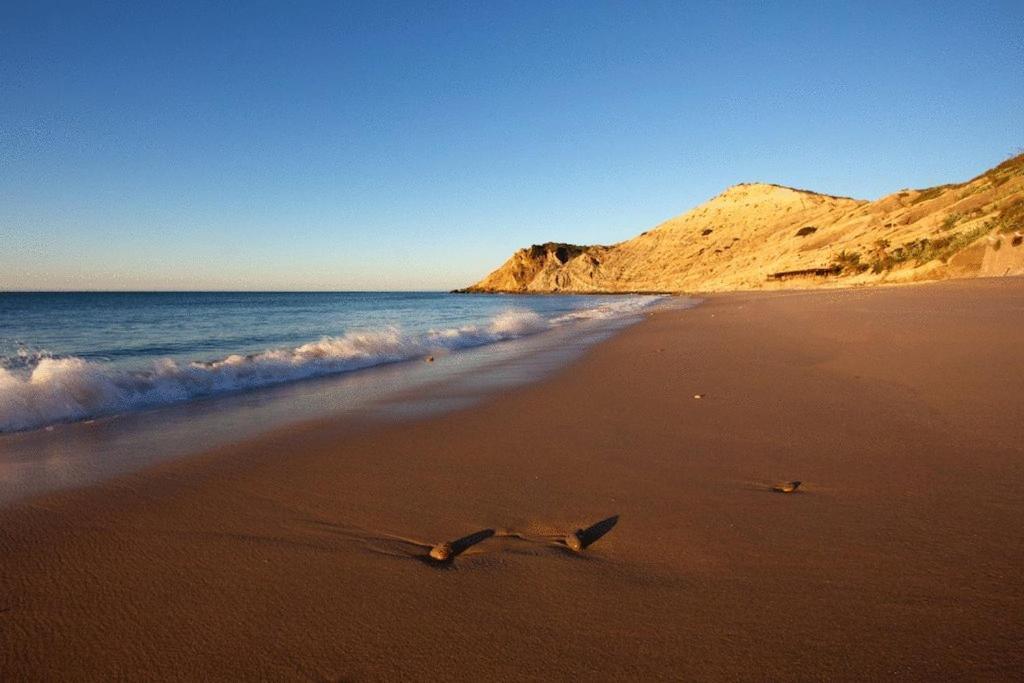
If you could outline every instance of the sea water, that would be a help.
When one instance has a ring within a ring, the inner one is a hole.
[[[458,353],[601,320],[613,321],[635,316],[660,298],[651,296],[536,296],[417,293],[324,292],[296,293],[167,292],[163,293],[0,293],[0,432],[33,430],[57,424],[151,409],[318,377],[359,372],[372,367],[436,355]]]

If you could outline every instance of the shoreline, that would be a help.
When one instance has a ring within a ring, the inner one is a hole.
[[[1024,547],[1020,542],[1024,481],[1024,358],[1020,353],[1024,279],[992,279],[898,287],[713,294],[695,309],[656,311],[538,382],[517,387],[455,412],[353,430],[341,420],[291,427],[85,488],[48,494],[0,511],[0,670],[13,677],[262,677],[285,678],[715,678],[1011,678],[1024,672]],[[423,561],[429,546],[485,529],[497,532],[443,568]],[[610,515],[622,515],[617,527],[583,554],[572,553],[557,539]],[[770,493],[771,485],[790,478],[805,481],[793,496]]]
[[[305,379],[337,377],[376,367],[455,354],[567,328],[588,328],[585,323],[629,319],[664,297],[601,298],[583,302],[579,296],[540,303],[516,297],[460,301],[448,294],[297,294],[293,296],[258,294],[238,298],[210,292],[170,298],[148,293],[130,293],[115,307],[109,294],[77,293],[11,302],[0,296],[0,314],[14,314],[11,333],[34,341],[35,346],[9,338],[0,339],[5,350],[0,367],[0,436],[172,406],[223,396],[240,396],[252,390],[290,385]],[[204,309],[195,326],[231,326],[233,336],[204,338],[201,330],[187,328],[166,340],[149,339],[139,345],[119,336],[115,310],[125,316],[140,315],[138,325],[158,330],[197,304]],[[84,305],[105,320],[93,333],[78,331],[72,318],[62,318],[73,305]],[[240,312],[260,310],[281,319],[278,326],[262,325]]]
[[[214,448],[248,441],[290,427],[345,421],[357,429],[376,424],[445,413],[471,406],[504,389],[537,381],[584,354],[591,346],[641,320],[647,308],[629,314],[606,318],[589,318],[500,341],[457,349],[434,349],[427,364],[420,358],[383,362],[367,367],[205,396],[154,407],[53,424],[42,428],[0,434],[0,507],[52,491],[87,486],[167,460],[192,457]],[[685,298],[653,303],[654,307],[691,308],[700,302]]]

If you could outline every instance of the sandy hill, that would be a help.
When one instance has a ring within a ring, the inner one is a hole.
[[[759,182],[734,186],[709,201],[630,240],[610,246],[584,246],[551,242],[519,250],[492,274],[462,292],[645,292],[712,291],[774,287],[808,287],[964,277],[1024,274],[1024,155],[1019,155],[969,181],[919,190],[904,190],[875,201],[839,197]]]

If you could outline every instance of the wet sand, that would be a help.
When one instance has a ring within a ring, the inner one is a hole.
[[[398,424],[361,425],[330,421],[294,427],[83,489],[52,494],[0,510],[0,678],[543,679],[866,679],[1013,679],[1024,673],[1024,279],[1004,279],[865,290],[717,295],[695,310],[657,312],[549,378],[459,412]],[[560,539],[613,514],[618,524],[581,553],[571,551]],[[435,544],[469,538],[448,564],[425,558]],[[793,494],[774,493],[770,487],[793,479],[803,482]]]

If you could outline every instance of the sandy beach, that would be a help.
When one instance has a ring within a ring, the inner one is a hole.
[[[310,423],[160,465],[84,489],[50,494],[0,509],[0,679],[52,679],[730,679],[735,680],[1020,679],[1024,670],[1024,279],[1010,278],[873,289],[712,295],[697,309],[655,312],[545,380],[445,415],[391,424]],[[425,559],[432,545],[489,529],[496,532],[443,565]],[[567,533],[614,515],[619,524],[581,553],[562,543]],[[793,494],[772,493],[774,483],[802,480]]]

